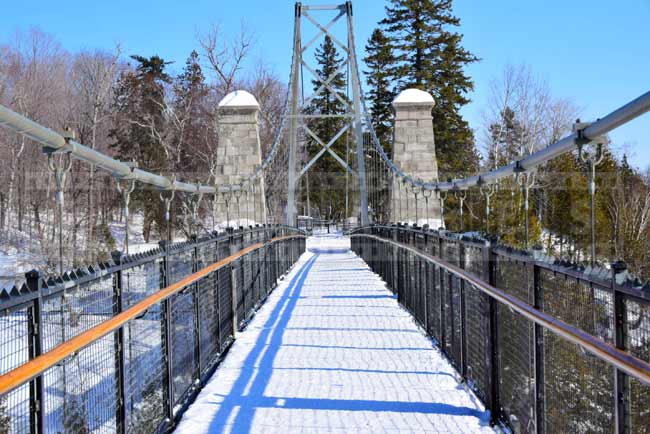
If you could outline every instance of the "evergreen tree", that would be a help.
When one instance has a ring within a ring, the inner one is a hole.
[[[208,94],[208,87],[205,82],[205,78],[199,62],[199,56],[196,51],[192,51],[186,62],[184,69],[175,80],[173,89],[174,93],[174,99],[173,108],[176,114],[176,118],[182,123],[182,128],[174,128],[174,143],[178,143],[178,152],[174,163],[175,171],[185,174],[183,178],[201,182],[206,181],[202,175],[207,172],[207,168],[202,165],[203,161],[197,158],[194,151],[204,144],[204,131],[210,128],[209,118],[206,114],[204,102]]]
[[[365,73],[367,83],[369,87],[370,108],[372,113],[372,124],[379,140],[387,154],[391,156],[392,142],[392,102],[395,96],[390,73],[390,69],[395,64],[395,60],[390,42],[382,30],[378,28],[373,31],[366,47],[367,55],[364,59],[368,69]]]
[[[464,67],[479,59],[461,46],[462,35],[451,30],[460,25],[460,20],[452,14],[452,0],[390,0],[390,4],[386,8],[386,18],[380,22],[395,52],[395,62],[389,70],[399,89],[414,87],[429,92],[434,96],[436,103],[432,113],[436,145],[436,154],[442,179],[452,176],[460,176],[470,174],[478,168],[479,157],[475,147],[473,134],[468,124],[460,115],[460,108],[470,101],[466,95],[473,89],[473,81],[465,74]]]
[[[147,58],[135,55],[130,57],[138,63],[135,70],[128,70],[122,74],[116,86],[114,100],[112,109],[115,113],[113,127],[108,135],[113,140],[112,147],[116,148],[118,158],[124,161],[137,161],[139,166],[155,173],[169,173],[172,168],[167,160],[159,137],[165,130],[164,104],[165,100],[165,87],[172,80],[164,70],[168,63],[158,56]],[[153,191],[139,189],[134,192],[133,199],[145,211],[144,220],[144,237],[148,241],[154,222],[160,234],[164,231],[164,215],[158,193]]]
[[[341,66],[343,61],[330,37],[325,35],[324,42],[315,50],[315,58],[318,65],[315,70],[318,76],[312,83],[314,92],[319,89],[324,81],[328,80],[331,75],[336,74],[329,84],[332,90],[326,87],[318,95],[313,98],[307,111],[314,114],[333,115],[341,115],[347,113],[349,102],[346,95],[346,78],[343,72],[335,73]],[[309,178],[309,190],[313,206],[318,206],[323,217],[334,218],[343,216],[345,208],[345,177],[341,175],[345,172],[340,165],[329,153],[325,153],[312,167]],[[326,145],[342,129],[349,120],[343,117],[331,117],[320,119],[315,119],[308,122],[309,127]],[[346,131],[330,148],[341,158],[346,161],[346,151],[348,140],[352,140],[353,136]],[[309,160],[316,155],[323,147],[310,137],[307,141],[307,152]],[[348,146],[353,149],[351,141]]]
[[[510,163],[521,157],[522,151],[521,140],[523,127],[517,118],[514,111],[507,106],[503,111],[500,122],[491,124],[489,128],[491,147],[487,156],[487,164],[490,169],[505,165]]]

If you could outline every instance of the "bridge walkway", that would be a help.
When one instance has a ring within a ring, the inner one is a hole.
[[[392,294],[362,260],[349,250],[349,239],[338,236],[321,235],[308,239],[308,250],[234,343],[226,359],[182,419],[177,429],[177,433],[346,433],[472,433],[495,432],[488,424],[490,414],[458,380],[458,374],[412,320],[410,314],[401,308]]]

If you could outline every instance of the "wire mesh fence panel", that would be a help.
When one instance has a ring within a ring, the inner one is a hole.
[[[171,299],[171,347],[172,353],[173,401],[176,404],[181,403],[186,393],[192,384],[195,377],[197,362],[195,355],[195,333],[196,327],[195,320],[194,297],[193,288],[189,287],[183,291],[172,296]]]
[[[511,258],[497,253],[495,256],[495,282],[497,287],[505,292],[518,298],[523,301],[532,305],[533,301],[533,292],[534,282],[533,265],[529,263]]]
[[[271,282],[271,270],[275,268],[275,275],[289,268],[305,248],[304,240],[293,239],[275,243],[268,251],[276,256],[269,259],[266,247],[253,251],[242,258],[202,278],[138,315],[116,331],[95,340],[63,361],[48,368],[44,374],[19,386],[0,397],[0,432],[23,433],[41,432],[39,425],[43,424],[45,432],[66,433],[159,432],[168,422],[168,412],[185,403],[189,392],[199,376],[217,363],[220,355],[233,338],[233,279],[240,306],[246,293],[246,311],[241,313],[241,318],[252,311],[267,292]],[[41,352],[46,352],[106,321],[121,311],[134,306],[160,290],[163,285],[174,283],[232,253],[230,239],[171,245],[166,251],[125,258],[112,269],[106,264],[66,274],[63,280],[44,282],[44,298],[15,307],[16,301],[0,311],[0,374],[7,373]],[[41,396],[42,412],[34,411]],[[251,243],[259,238],[258,234],[248,239]],[[163,307],[169,310],[170,316],[163,315]]]
[[[158,258],[140,265],[126,268],[122,270],[122,308],[125,309],[148,297],[162,288],[162,275],[161,271],[162,259]]]
[[[442,342],[441,317],[441,297],[440,274],[440,268],[430,263],[427,263],[428,273],[430,280],[429,291],[427,295],[428,307],[427,317],[428,327],[428,334],[433,337],[439,342]]]
[[[534,359],[533,324],[507,307],[498,305],[498,338],[499,390],[503,413],[514,430],[522,433],[535,432],[535,422],[534,409],[535,402],[534,379],[535,372]],[[495,254],[495,283],[497,287],[510,295],[514,296],[527,303],[532,303],[534,276],[532,265],[500,254]]]
[[[213,272],[197,282],[197,290],[199,314],[198,320],[200,341],[200,353],[201,357],[200,364],[203,373],[210,369],[218,357],[221,351],[218,285],[218,272]]]
[[[610,433],[614,431],[614,399],[613,368],[602,361],[587,353],[576,345],[572,344],[549,332],[544,332],[545,372],[544,394],[545,398],[545,425],[548,432],[569,432]]]
[[[458,266],[460,261],[460,247],[458,242],[456,241],[446,239],[442,238],[442,259],[454,265]]]
[[[465,307],[467,346],[467,353],[466,357],[467,373],[468,382],[472,388],[483,401],[487,402],[489,394],[490,368],[488,364],[489,356],[489,296],[479,290],[466,282],[465,287]]]
[[[427,270],[426,266],[425,261],[416,256],[418,272],[418,284],[416,289],[417,293],[416,310],[418,319],[422,326],[426,328],[426,310],[427,278]]]
[[[0,433],[30,434],[30,389],[29,384],[25,384],[4,395],[0,395]]]
[[[216,262],[218,257],[218,250],[217,245],[214,241],[210,241],[199,244],[196,250],[197,256],[196,260],[197,262],[197,270],[204,268]]]
[[[4,374],[28,361],[29,357],[29,319],[28,308],[21,308],[0,313],[0,374]],[[4,396],[0,396],[0,432],[13,433],[30,433],[30,398],[29,385],[26,384]]]
[[[125,424],[126,431],[130,433],[154,433],[165,417],[165,411],[163,405],[163,389],[165,376],[164,367],[166,362],[162,337],[163,330],[160,303],[149,309],[145,314],[130,321],[124,327],[124,352]]]
[[[595,433],[610,432],[613,427],[614,389],[612,368],[605,363],[585,353],[579,348],[549,333],[545,333],[545,371],[546,423],[549,430],[588,430]],[[609,343],[613,343],[613,296],[609,288],[600,287],[592,283],[543,268],[540,272],[540,285],[543,295],[543,309],[555,317]]]
[[[117,431],[117,384],[114,335],[110,334],[102,338],[55,366],[47,370],[43,375],[44,397],[44,425],[46,433],[113,433]]]
[[[260,271],[260,266],[259,261],[261,252],[258,250],[249,253],[251,263],[252,279],[253,306],[257,306],[261,298],[260,287],[261,280]]]
[[[221,351],[225,351],[225,347],[229,342],[234,333],[233,326],[233,315],[232,311],[233,305],[231,285],[231,272],[230,267],[226,266],[217,270],[218,280],[219,314],[219,323],[220,333]]]
[[[559,319],[609,343],[613,342],[614,315],[613,310],[613,295],[610,288],[603,287],[565,274],[546,269],[540,269],[540,284],[543,294],[543,310]]]
[[[252,263],[252,259],[250,255],[246,255],[241,259],[243,268],[243,281],[244,303],[244,315],[241,319],[247,319],[252,311],[255,303],[253,295],[253,284]]]
[[[646,361],[650,361],[650,302],[632,297],[626,297],[624,300],[625,318],[624,328],[626,337],[625,348],[634,355]],[[630,396],[629,415],[630,429],[631,433],[650,433],[650,406],[647,405],[650,401],[650,387],[643,384],[637,380],[630,378]]]
[[[454,340],[453,331],[454,324],[453,313],[453,307],[452,303],[453,301],[451,285],[451,274],[444,269],[441,269],[441,293],[442,313],[443,349],[445,353],[451,359],[453,359],[453,338]]]
[[[242,325],[245,319],[245,313],[246,315],[245,306],[244,275],[244,269],[241,257],[232,263],[232,284],[235,289],[234,293],[235,297],[238,326]]]
[[[481,247],[466,243],[464,246],[464,269],[473,274],[480,277],[484,276],[484,265],[483,248]]]
[[[46,352],[69,339],[91,328],[113,316],[116,308],[114,296],[113,275],[107,275],[86,283],[69,287],[44,301],[42,314],[43,334],[43,351]]]
[[[416,277],[417,279],[416,262],[414,256],[410,252],[406,251],[406,262],[407,266],[406,271],[406,279],[405,286],[404,303],[409,312],[415,317],[414,301],[415,295]]]
[[[405,284],[407,273],[408,265],[406,261],[406,251],[403,249],[398,249],[397,253],[396,288],[398,299],[401,303],[404,303],[405,288]]]
[[[193,249],[186,247],[184,249],[177,252],[170,252],[167,259],[168,260],[169,274],[167,282],[167,286],[173,284],[192,274],[193,270]]]
[[[438,340],[454,366],[465,373],[469,384],[482,401],[499,405],[494,410],[515,433],[537,433],[536,421],[540,420],[540,428],[549,433],[602,433],[614,431],[615,387],[615,368],[555,333],[542,328],[504,304],[497,302],[467,281],[462,286],[458,277],[408,250],[376,239],[353,238],[352,247],[398,294],[399,300],[420,323],[424,315],[427,332]],[[455,240],[442,239],[443,259],[455,265],[458,257],[463,259],[462,268],[486,281],[489,270],[496,287],[561,321],[580,329],[609,345],[615,344],[614,307],[623,314],[619,330],[625,341],[620,344],[633,355],[644,360],[650,360],[650,304],[643,295],[636,295],[624,288],[617,289],[616,303],[611,283],[600,275],[535,262],[519,253],[499,248],[492,249],[470,241],[463,241],[460,250]],[[627,433],[650,433],[650,413],[647,403],[650,398],[650,388],[621,373],[618,389],[622,393],[619,417],[623,417]],[[386,239],[414,245],[426,252],[429,242],[421,240],[403,228],[372,232]],[[536,385],[536,375],[544,381]],[[484,263],[489,257],[491,269]],[[493,379],[498,389],[493,390]],[[426,310],[420,311],[423,302]]]
[[[499,305],[497,309],[498,315],[498,356],[499,378],[499,395],[503,414],[515,433],[535,433],[535,426],[534,406],[535,402],[534,379],[534,371],[533,324],[517,313],[505,306]]]
[[[462,347],[463,343],[462,336],[462,316],[461,293],[461,280],[455,276],[451,276],[449,289],[450,289],[449,299],[450,301],[450,315],[449,317],[451,322],[449,328],[451,333],[450,346],[450,353],[452,363],[456,368],[457,370],[461,371],[462,367]]]
[[[221,260],[229,256],[230,254],[230,241],[228,238],[224,238],[217,241],[217,260]]]
[[[269,271],[269,279],[272,286],[276,286],[278,277],[277,270],[277,248],[276,243],[272,243],[269,247],[269,251],[267,259],[268,263]]]

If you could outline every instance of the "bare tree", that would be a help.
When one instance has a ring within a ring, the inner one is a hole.
[[[76,106],[73,114],[80,141],[93,149],[100,148],[103,152],[107,151],[107,131],[105,123],[111,115],[108,110],[111,91],[118,75],[118,69],[121,50],[119,44],[113,52],[95,51],[88,51],[82,52],[75,56],[72,67],[71,76],[71,84],[73,96]],[[95,250],[94,245],[96,240],[95,229],[97,223],[98,209],[96,209],[95,176],[96,168],[92,165],[88,165],[88,180],[84,185],[87,189],[87,213],[83,217],[86,222],[86,251],[91,252]],[[73,244],[76,252],[78,222],[74,219]]]
[[[519,128],[515,139],[519,155],[527,155],[549,144],[568,131],[579,110],[569,100],[553,98],[548,83],[543,79],[535,75],[530,67],[526,65],[507,65],[503,70],[500,76],[492,81],[490,88],[490,94],[487,107],[483,114],[483,135],[482,139],[484,150],[495,157],[502,155],[506,150],[500,148],[501,144],[494,140],[494,126],[499,126],[502,131],[505,127],[505,114],[509,109],[513,112]],[[494,158],[495,165],[498,158]]]
[[[207,62],[216,79],[215,86],[217,90],[221,95],[225,95],[234,90],[237,83],[245,60],[249,55],[254,43],[254,36],[242,22],[238,35],[231,39],[226,37],[219,26],[215,24],[205,33],[198,35],[198,40],[202,49],[203,55]]]

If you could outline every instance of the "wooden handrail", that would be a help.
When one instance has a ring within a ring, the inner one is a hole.
[[[542,311],[541,311],[493,286],[474,275],[452,264],[406,245],[402,243],[367,234],[354,234],[350,237],[364,237],[374,239],[391,244],[404,249],[433,263],[467,282],[492,298],[514,310],[519,314],[567,340],[582,347],[588,352],[600,359],[642,382],[646,385],[650,385],[650,363],[638,358],[607,343]]]
[[[245,248],[234,254],[196,272],[174,284],[170,285],[111,318],[64,342],[45,353],[0,376],[0,396],[8,393],[33,379],[67,358],[112,332],[116,331],[130,321],[139,316],[156,304],[161,302],[222,267],[231,263],[245,255],[264,246],[266,243],[260,242]],[[294,238],[304,238],[304,235],[290,235],[271,239],[268,243],[283,241]]]

